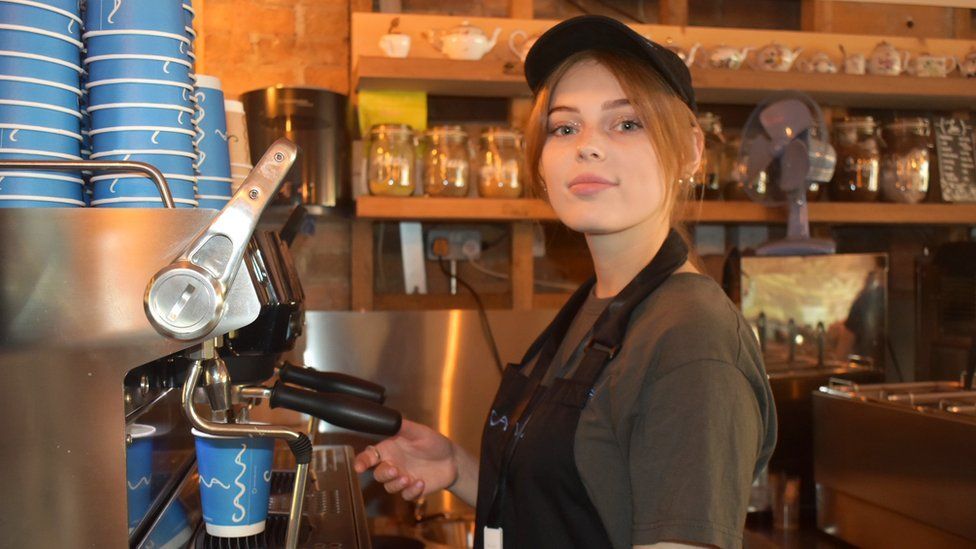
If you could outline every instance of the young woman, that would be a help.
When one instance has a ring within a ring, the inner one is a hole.
[[[565,226],[584,233],[596,275],[578,290],[518,364],[507,367],[484,428],[480,460],[429,428],[405,420],[400,434],[369,447],[355,458],[357,472],[373,468],[375,479],[408,500],[445,488],[477,508],[476,546],[489,548],[740,547],[751,482],[768,460],[775,443],[775,411],[757,343],[745,319],[714,282],[695,268],[678,224],[688,179],[700,162],[703,136],[695,121],[695,101],[688,70],[675,54],[610,18],[585,16],[563,21],[541,36],[527,56],[525,73],[536,99],[526,132],[528,170]]]

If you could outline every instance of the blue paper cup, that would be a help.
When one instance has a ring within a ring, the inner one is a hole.
[[[87,205],[82,201],[73,201],[66,199],[44,198],[31,197],[27,196],[22,197],[12,196],[0,196],[0,208],[54,208],[77,207],[84,207]]]
[[[274,442],[273,438],[214,437],[192,429],[195,438],[203,516],[208,534],[219,537],[243,537],[263,532],[268,511]]]
[[[86,84],[89,94],[89,102],[93,105],[140,102],[170,105],[191,108],[194,104],[192,97],[193,90],[191,84],[159,80],[137,79],[116,79],[105,81],[93,81]]]
[[[90,56],[85,59],[89,81],[132,78],[164,80],[176,82],[189,83],[190,79],[191,63],[185,58],[165,56],[159,56],[128,54],[113,54],[94,57]]]
[[[0,54],[0,75],[26,77],[55,82],[72,87],[80,87],[80,76],[83,68],[75,64],[62,60],[45,56],[32,56],[24,53],[12,51],[6,51]]]
[[[151,31],[96,31],[85,34],[89,58],[115,54],[130,54],[163,56],[189,60],[190,40],[182,34],[168,34]]]
[[[74,156],[80,156],[81,142],[81,136],[77,134],[73,135],[67,132],[33,130],[26,126],[22,127],[0,126],[0,148],[8,148],[25,149],[58,153]]]
[[[190,131],[194,130],[192,122],[193,116],[192,110],[181,105],[170,105],[146,103],[114,103],[112,104],[95,104],[89,107],[93,130],[116,127],[131,126],[145,126],[159,128],[172,128]]]
[[[212,198],[202,197],[198,197],[198,208],[201,209],[221,210],[227,203],[231,199],[228,197]]]
[[[80,64],[82,43],[81,41],[71,37],[53,32],[31,27],[10,24],[0,19],[0,50],[15,51],[55,58],[75,64]]]
[[[31,126],[64,130],[80,136],[81,113],[77,110],[30,101],[24,101],[0,99],[0,125],[8,125]]]
[[[209,195],[223,197],[228,197],[232,195],[232,180],[229,178],[207,178],[200,175],[197,179],[197,195]]]
[[[0,147],[0,160],[81,160],[80,155],[74,155],[56,152],[10,147]],[[53,173],[64,173],[62,172],[50,172]]]
[[[184,23],[185,27],[192,27],[195,16],[195,11],[192,7],[189,2],[183,2],[182,6],[184,17]]]
[[[152,436],[157,429],[149,425],[135,424],[126,429],[133,439],[126,452],[126,472],[127,494],[128,525],[130,533],[144,517],[152,503],[152,457],[153,441]]]
[[[147,198],[143,199],[135,198],[115,198],[111,199],[98,200],[92,199],[90,206],[100,208],[149,208],[160,209],[165,207],[160,198]],[[175,205],[177,209],[186,209],[197,208],[197,200],[174,199]]]
[[[0,175],[0,196],[17,196],[22,197],[27,196],[41,199],[45,198],[64,199],[75,201],[83,201],[84,189],[83,185],[75,182],[35,177]]]
[[[126,126],[120,127],[99,128],[91,132],[94,150],[103,151],[122,149],[146,149],[157,148],[193,152],[193,131],[171,128],[144,126]]]
[[[172,174],[190,176],[194,176],[194,159],[191,154],[180,151],[169,151],[162,149],[158,150],[120,150],[96,152],[91,155],[92,160],[110,160],[115,161],[120,160],[144,162],[152,165],[165,174]]]
[[[25,101],[33,101],[70,109],[80,109],[82,94],[81,90],[75,86],[68,86],[57,82],[47,81],[29,77],[0,75],[0,99],[5,99]]]
[[[124,0],[88,0],[85,17],[86,29],[91,31],[134,29],[149,30],[180,34],[185,23],[184,15],[180,3],[168,1]]]
[[[176,498],[168,507],[148,535],[147,541],[141,547],[153,547],[163,549],[172,549],[186,547],[193,532],[193,528],[183,503]]]
[[[61,6],[56,6],[57,2],[49,1],[32,5],[6,2],[0,2],[0,22],[8,24],[32,27],[61,34],[77,40],[81,40],[82,21],[80,17],[77,2],[73,7],[66,9]]]
[[[139,177],[108,177],[101,179],[105,176],[96,176],[100,178],[92,181],[93,193],[93,200],[101,201],[106,199],[117,198],[153,199],[161,197],[154,183],[147,178]],[[195,199],[194,182],[166,177],[173,199],[183,199],[191,201]]]

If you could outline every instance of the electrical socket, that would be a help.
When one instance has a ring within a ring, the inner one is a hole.
[[[480,231],[468,229],[430,229],[427,234],[425,248],[428,259],[437,261],[438,257],[434,252],[434,242],[440,239],[446,240],[448,245],[447,255],[441,257],[445,260],[466,260],[470,257],[479,260],[482,247]]]

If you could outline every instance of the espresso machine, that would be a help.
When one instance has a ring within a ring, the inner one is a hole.
[[[0,482],[3,488],[0,547],[370,547],[358,481],[351,467],[353,452],[349,446],[314,445],[308,423],[323,420],[339,427],[385,436],[399,431],[400,413],[382,406],[384,388],[356,378],[281,363],[280,357],[301,333],[304,313],[301,288],[288,251],[289,232],[255,232],[258,219],[296,157],[296,146],[283,139],[271,145],[231,201],[218,213],[192,209],[116,209],[0,210],[0,372],[0,412],[23,421],[0,446]],[[202,519],[199,476],[191,428],[207,436],[275,438],[267,520],[262,533],[227,539],[208,534]],[[292,410],[303,425],[249,422],[257,412],[271,408]],[[165,203],[172,205],[164,178],[150,166],[120,163],[98,169],[139,169],[155,180]],[[54,163],[8,163],[0,167],[59,169]]]

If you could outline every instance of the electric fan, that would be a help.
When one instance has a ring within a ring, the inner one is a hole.
[[[786,239],[765,243],[756,250],[757,255],[809,255],[834,253],[837,245],[831,240],[810,238],[806,192],[811,183],[826,183],[832,178],[836,162],[836,152],[827,140],[827,129],[819,106],[806,94],[796,91],[784,91],[763,100],[751,114],[743,130],[742,140],[734,170],[735,178],[754,201],[769,205],[786,205],[788,212],[788,229]]]

